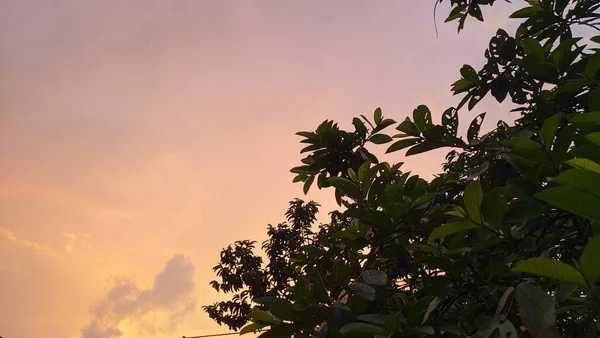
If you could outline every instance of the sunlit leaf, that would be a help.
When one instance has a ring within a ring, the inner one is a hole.
[[[534,257],[524,260],[511,269],[511,271],[518,272],[522,272],[556,279],[562,281],[571,283],[586,287],[587,286],[584,278],[581,273],[571,266],[565,263],[547,258]]]

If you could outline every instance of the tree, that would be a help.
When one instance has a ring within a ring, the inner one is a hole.
[[[600,202],[600,55],[596,43],[600,43],[600,35],[589,40],[573,36],[572,28],[578,24],[600,30],[599,0],[533,0],[510,16],[523,21],[513,36],[499,28],[485,52],[486,64],[478,71],[467,64],[460,69],[461,78],[452,85],[454,95],[464,95],[461,103],[442,112],[440,124],[435,124],[428,106],[420,105],[401,124],[384,116],[378,107],[370,120],[363,115],[353,119],[353,131],[342,130],[334,121],[325,121],[314,131],[297,133],[305,144],[303,164],[291,170],[307,192],[314,184],[320,189],[333,189],[341,210],[331,214],[331,222],[313,227],[318,206],[314,202],[292,201],[287,214],[288,223],[268,227],[269,238],[263,245],[268,261],[266,265],[253,251],[254,241],[239,242],[221,252],[221,263],[214,268],[222,281],[211,283],[217,291],[238,292],[232,300],[205,307],[211,318],[236,330],[242,327],[242,333],[263,329],[262,337],[443,337],[462,336],[485,337],[596,337],[600,331]],[[388,143],[387,154],[405,149],[407,157],[441,147],[450,148],[442,172],[429,182],[401,169],[402,163],[391,164],[381,161],[366,148]],[[494,130],[480,135],[484,112],[471,121],[465,140],[457,134],[459,109],[474,109],[489,92],[499,103],[510,97],[519,116],[513,125],[500,121]],[[480,6],[493,5],[493,0],[451,0],[452,10],[446,21],[458,20],[460,32],[469,16],[483,21]],[[396,125],[397,135],[386,132]]]

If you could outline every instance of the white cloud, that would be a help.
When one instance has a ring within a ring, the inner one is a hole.
[[[154,334],[159,331],[173,331],[184,316],[195,310],[195,301],[194,294],[195,284],[193,280],[193,275],[195,267],[188,258],[180,254],[172,257],[167,263],[163,271],[156,275],[153,285],[150,289],[142,290],[129,280],[118,280],[102,301],[94,305],[92,309],[93,317],[90,322],[81,329],[82,338],[114,338],[122,335],[119,325],[126,321],[137,322],[148,334]],[[166,314],[168,318],[168,324],[160,326],[145,319],[150,313],[159,312]]]

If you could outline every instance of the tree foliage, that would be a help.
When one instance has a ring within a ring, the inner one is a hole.
[[[600,2],[589,0],[532,0],[510,16],[523,21],[513,36],[499,28],[485,52],[486,63],[479,71],[466,64],[460,70],[461,78],[452,84],[452,93],[464,97],[458,106],[442,111],[440,124],[435,123],[429,107],[420,105],[401,123],[385,117],[378,107],[371,118],[362,115],[353,119],[353,130],[342,130],[334,121],[325,121],[314,131],[297,132],[305,146],[303,164],[292,169],[296,182],[303,182],[305,194],[312,186],[333,190],[341,211],[332,212],[329,224],[314,225],[318,207],[315,202],[291,201],[285,223],[268,227],[268,240],[263,243],[266,262],[255,252],[254,241],[240,241],[222,251],[220,263],[214,268],[220,280],[210,284],[218,291],[235,294],[231,300],[204,307],[211,318],[236,330],[244,327],[242,333],[264,330],[260,337],[560,337],[596,337],[600,331],[600,87],[600,35],[587,40],[573,36],[573,26],[582,25],[598,30]],[[368,148],[386,144],[387,153],[405,150],[408,156],[443,147],[449,149],[442,172],[430,181],[401,170],[402,163],[393,164],[379,160]],[[465,108],[473,110],[488,93],[500,102],[510,98],[519,117],[511,124],[499,121],[496,128],[482,135],[483,112],[470,122],[465,138],[458,135],[459,111]],[[492,0],[450,0],[452,9],[447,21],[458,20],[460,30],[469,16],[482,21],[481,7],[494,4]]]

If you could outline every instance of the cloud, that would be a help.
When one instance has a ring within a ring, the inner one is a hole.
[[[51,257],[59,257],[60,255],[51,248],[49,244],[42,244],[28,240],[25,240],[17,237],[11,230],[1,227],[0,228],[0,236],[1,236],[10,241],[14,242],[19,245],[32,249],[38,252],[43,255]]]
[[[67,253],[72,253],[74,249],[74,246],[77,245],[80,247],[85,248],[90,248],[91,244],[87,243],[87,239],[89,238],[89,234],[86,234],[69,232],[67,233],[63,233],[62,236],[67,239],[67,244],[65,244],[64,249]]]
[[[0,235],[9,240],[13,241],[17,241],[17,239],[13,232],[7,229],[0,227]]]
[[[102,300],[92,307],[93,319],[81,329],[81,338],[108,338],[121,337],[122,333],[118,326],[127,321],[134,322],[149,334],[154,334],[158,331],[173,331],[184,316],[195,310],[196,306],[194,295],[195,284],[193,278],[195,267],[187,257],[180,254],[172,257],[167,263],[163,271],[156,275],[153,285],[150,289],[142,290],[130,281],[121,279],[116,281],[115,284]],[[167,316],[167,323],[162,325],[157,324],[153,321],[146,320],[147,316],[159,311]]]

